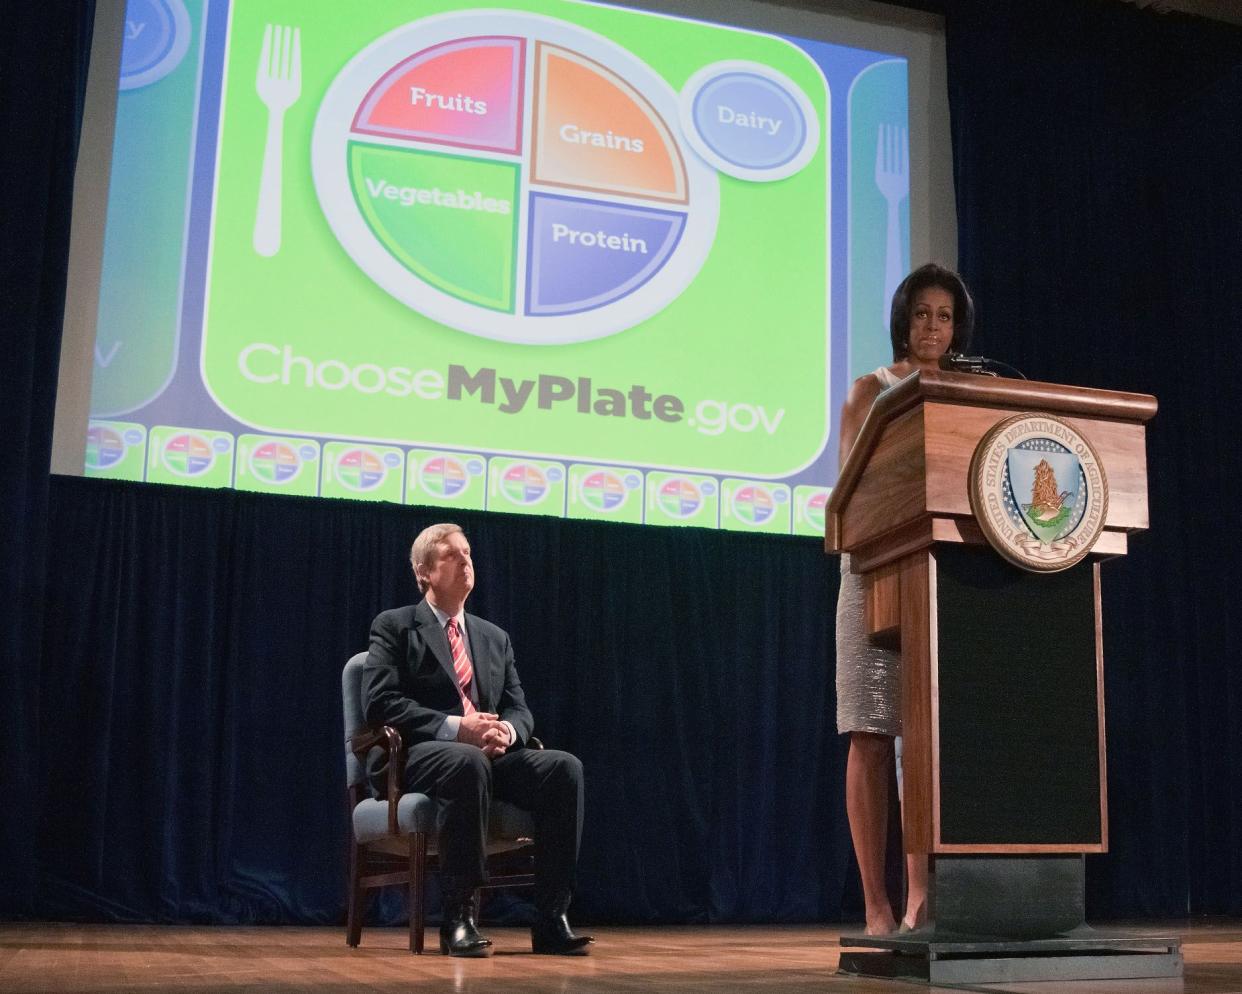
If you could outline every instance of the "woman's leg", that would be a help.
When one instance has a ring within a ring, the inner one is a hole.
[[[864,896],[867,934],[876,935],[892,932],[896,927],[885,885],[885,853],[889,804],[888,799],[889,771],[895,759],[892,737],[860,732],[851,732],[846,775],[846,804],[852,839],[862,882]]]
[[[907,880],[907,902],[902,924],[913,930],[927,923],[928,859],[926,854],[906,854]]]

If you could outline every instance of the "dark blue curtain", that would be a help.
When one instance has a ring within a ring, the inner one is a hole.
[[[1090,907],[1103,916],[1242,913],[1242,684],[1236,604],[1242,570],[1232,497],[1242,477],[1242,448],[1236,443],[1240,396],[1230,363],[1240,340],[1235,315],[1242,313],[1242,29],[1187,17],[1158,15],[1107,0],[1030,0],[1022,4],[946,4],[947,54],[959,223],[960,264],[981,305],[977,348],[1021,367],[1032,378],[1151,393],[1161,402],[1148,442],[1151,531],[1132,539],[1129,556],[1103,567],[1112,852],[1089,860]]]
[[[43,916],[167,921],[330,922],[341,918],[346,833],[340,673],[346,657],[364,647],[372,615],[416,596],[406,556],[413,535],[445,512],[346,501],[288,498],[54,477],[41,695],[46,741],[37,753],[47,801],[35,825]],[[843,805],[843,744],[835,734],[831,635],[837,570],[816,541],[461,512],[450,515],[470,533],[480,579],[470,607],[509,629],[540,738],[580,755],[587,771],[587,812],[578,907],[594,921],[835,920],[858,905]]]
[[[5,352],[0,360],[0,434],[6,451],[0,466],[0,677],[0,803],[7,811],[29,811],[38,804],[42,788],[32,766],[40,725],[38,687],[51,435],[60,347],[74,173],[95,2],[6,3],[0,5],[0,337]],[[31,908],[35,840],[23,818],[0,816],[0,913],[20,913]]]

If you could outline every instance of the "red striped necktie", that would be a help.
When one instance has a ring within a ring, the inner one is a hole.
[[[459,693],[462,699],[464,715],[473,714],[476,710],[470,696],[470,685],[473,679],[473,668],[465,647],[460,629],[455,618],[450,618],[446,624],[445,629],[452,656],[453,667],[457,680]]]

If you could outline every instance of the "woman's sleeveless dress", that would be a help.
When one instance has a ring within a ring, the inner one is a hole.
[[[855,731],[900,736],[902,729],[901,670],[899,652],[874,645],[865,632],[865,592],[861,576],[850,572],[850,556],[844,553],[841,557],[841,578],[836,617],[836,663],[837,727],[839,734]],[[887,390],[900,380],[884,366],[873,372]]]

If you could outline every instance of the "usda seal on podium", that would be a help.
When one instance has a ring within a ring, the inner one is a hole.
[[[1101,533],[1108,510],[1108,487],[1103,467],[1095,448],[1074,427],[1059,418],[1040,414],[1021,414],[1001,421],[985,434],[973,453],[969,476],[969,497],[972,510],[989,543],[1007,560],[1024,569],[1049,573],[1070,567],[1087,555]]]

